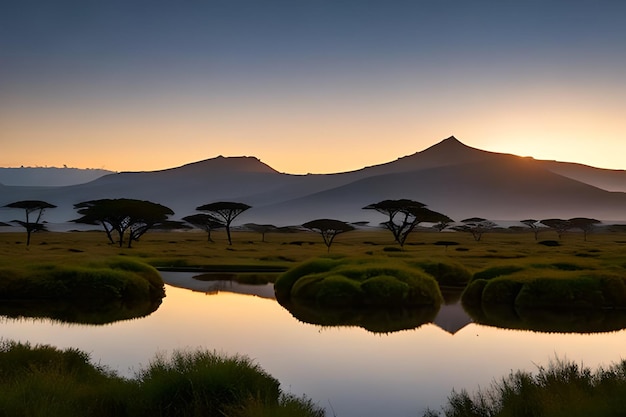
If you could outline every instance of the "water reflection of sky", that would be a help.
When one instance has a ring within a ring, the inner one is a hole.
[[[415,416],[426,407],[437,408],[445,401],[452,388],[473,390],[517,369],[535,370],[537,365],[545,365],[556,356],[594,367],[601,363],[607,365],[622,358],[622,348],[626,342],[626,331],[590,335],[534,333],[527,331],[504,330],[471,323],[453,335],[432,324],[384,335],[369,332],[361,328],[329,327],[300,323],[274,300],[225,292],[211,295],[168,286],[167,295],[159,309],[149,317],[101,326],[87,326],[60,324],[39,320],[0,320],[2,338],[49,344],[60,347],[76,347],[91,353],[93,360],[110,366],[121,374],[131,376],[138,365],[147,363],[156,353],[179,348],[204,348],[228,353],[248,355],[281,382],[283,389],[298,395],[305,393],[327,408],[331,404],[337,416]]]

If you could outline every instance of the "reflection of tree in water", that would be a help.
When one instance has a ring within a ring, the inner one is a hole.
[[[476,323],[501,328],[525,330],[553,333],[598,333],[622,330],[626,328],[626,310],[613,309],[609,310],[603,309],[541,309],[519,308],[508,305],[487,305],[477,306],[463,305],[464,309]]]
[[[67,323],[99,325],[107,324],[119,321],[139,318],[147,316],[157,310],[162,302],[161,298],[156,299],[127,302],[117,300],[110,302],[100,302],[96,300],[86,300],[81,302],[61,300],[5,300],[0,305],[0,315],[15,319],[31,318],[44,319],[49,319],[60,322]]]
[[[417,307],[409,308],[380,308],[320,307],[307,303],[279,300],[280,304],[285,308],[297,319],[306,323],[327,326],[354,326],[363,328],[374,333],[388,333],[417,328],[425,324],[433,322],[439,310],[438,306]]]

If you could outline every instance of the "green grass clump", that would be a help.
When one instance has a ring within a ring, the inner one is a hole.
[[[600,368],[595,371],[571,362],[556,360],[547,367],[540,367],[537,375],[524,371],[513,372],[507,377],[493,383],[490,388],[479,390],[471,396],[465,389],[459,392],[452,391],[447,404],[442,410],[444,417],[478,417],[535,416],[556,417],[623,416],[626,409],[626,359],[606,369]],[[438,417],[440,413],[433,410],[427,410],[423,417]]]
[[[91,364],[88,354],[75,349],[67,349],[62,351],[48,345],[32,347],[28,344],[24,344],[11,341],[0,341],[0,416],[11,416],[29,415],[36,416],[69,416],[73,415],[98,416],[124,415],[126,407],[134,395],[135,384],[118,377],[103,367]]]
[[[213,352],[201,351],[191,352],[175,351],[169,359],[159,355],[143,370],[138,373],[138,381],[142,390],[142,400],[141,409],[145,415],[190,416],[223,416],[224,408],[256,399],[270,406],[277,406],[280,392],[279,382],[245,357],[224,357]]]
[[[428,274],[434,277],[439,284],[445,286],[464,286],[469,282],[472,277],[471,273],[462,265],[455,262],[447,261],[422,261],[414,263],[414,265],[424,270]]]
[[[283,273],[276,281],[274,287],[277,298],[289,298],[292,288],[297,280],[298,280],[302,277],[319,273],[328,272],[341,263],[341,261],[337,259],[327,258],[319,258],[303,263]]]
[[[170,357],[158,356],[132,379],[121,378],[105,367],[92,364],[89,355],[76,349],[60,350],[44,344],[32,347],[28,344],[0,340],[0,417],[27,416],[65,417],[70,416],[101,417],[119,416],[132,417],[156,416],[167,417],[222,417],[227,415],[234,417],[269,416],[322,417],[325,412],[306,397],[300,398],[281,391],[278,381],[249,359],[239,356],[228,357],[209,351],[176,351]]]
[[[573,308],[597,308],[605,306],[605,302],[602,290],[602,282],[596,278],[582,276],[584,277],[564,278],[560,279],[540,278],[524,283],[521,287],[516,297],[513,301],[516,307],[535,308],[558,308],[562,307]]]
[[[434,305],[439,306],[442,301],[442,296],[436,280],[421,270],[405,264],[395,263],[380,259],[362,258],[339,258],[335,259],[319,258],[302,264],[280,276],[275,283],[275,292],[279,300],[300,300],[328,306],[350,305],[401,306]]]
[[[164,284],[159,274],[154,268],[133,260],[112,258],[114,259],[100,263],[88,263],[72,265],[49,263],[0,268],[0,298],[10,300],[20,299],[95,300],[133,300],[163,298],[164,294]]]

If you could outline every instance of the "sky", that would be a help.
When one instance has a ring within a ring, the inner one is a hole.
[[[351,0],[95,1],[5,1],[0,1],[0,167],[57,166],[132,171],[165,169],[217,156],[255,156],[278,171],[297,174],[343,172],[390,161],[417,152],[453,135],[467,145],[486,150],[625,170],[626,164],[626,1],[441,0],[389,1]]]

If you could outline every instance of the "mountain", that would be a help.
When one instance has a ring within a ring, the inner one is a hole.
[[[21,187],[4,185],[1,189],[0,205],[24,199],[40,199],[59,206],[45,214],[49,222],[60,223],[77,217],[72,205],[82,201],[103,198],[133,198],[154,201],[172,208],[177,219],[194,213],[197,206],[216,201],[238,201],[254,207],[241,216],[241,222],[269,223],[277,225],[300,224],[315,218],[335,218],[347,221],[369,221],[375,224],[385,220],[378,213],[362,209],[365,205],[386,199],[414,199],[457,220],[469,217],[481,217],[497,220],[512,220],[525,218],[572,217],[593,217],[603,220],[626,220],[626,171],[600,169],[578,164],[542,160],[486,151],[467,146],[454,137],[450,137],[422,151],[382,164],[337,174],[295,175],[280,173],[254,157],[219,157],[160,171],[144,172],[125,172],[106,175],[87,183],[61,187]],[[22,215],[14,211],[1,210],[0,221],[7,221]]]
[[[57,168],[53,167],[23,167],[19,168],[0,168],[0,183],[5,185],[20,186],[64,186],[85,183],[96,179],[104,175],[110,174],[113,172],[101,169]]]

